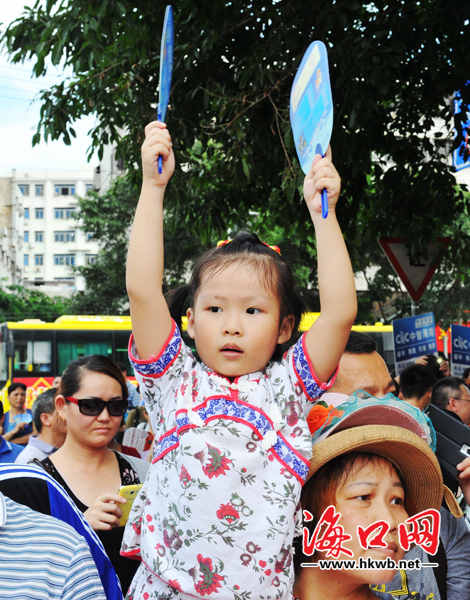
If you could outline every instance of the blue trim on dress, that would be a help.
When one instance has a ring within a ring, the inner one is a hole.
[[[148,361],[141,361],[137,359],[129,352],[130,361],[134,369],[144,376],[149,376],[156,375],[161,376],[168,368],[176,358],[181,348],[182,340],[179,328],[175,325],[173,335],[157,358],[152,358]]]
[[[305,333],[295,345],[293,353],[293,361],[296,372],[303,389],[308,398],[312,401],[317,399],[331,386],[332,382],[324,383],[320,383],[317,378],[314,371],[305,348]]]
[[[263,437],[273,429],[270,419],[261,411],[240,402],[222,397],[209,398],[198,407],[192,407],[206,424],[209,419],[224,418],[242,421],[255,430]],[[282,435],[278,433],[276,442],[272,447],[280,461],[304,483],[306,480],[310,464],[307,459],[302,459]],[[179,445],[179,434],[184,429],[196,427],[189,419],[186,409],[179,409],[176,414],[176,428],[169,431],[160,438],[156,446],[153,463],[158,460],[172,447]]]

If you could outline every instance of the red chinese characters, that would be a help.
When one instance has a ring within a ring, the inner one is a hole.
[[[312,556],[316,550],[326,552],[326,557],[337,558],[342,553],[353,558],[353,553],[342,544],[353,538],[348,534],[346,534],[343,527],[339,522],[341,514],[336,512],[334,506],[329,506],[322,515],[310,539],[308,527],[303,527],[303,551],[305,555]],[[439,542],[440,522],[440,513],[434,509],[429,509],[411,517],[398,526],[398,534],[401,547],[408,552],[412,543],[421,547],[427,553],[432,555],[436,554]],[[390,524],[383,520],[373,523],[366,527],[358,526],[357,531],[360,545],[364,549],[375,547],[388,547],[384,539],[390,529]],[[313,515],[304,509],[304,522],[313,521]]]
[[[384,540],[385,535],[389,532],[390,526],[387,522],[382,520],[383,521],[378,521],[365,528],[358,526],[357,529],[360,544],[363,549],[366,549],[370,547],[381,547],[386,548],[387,544]],[[368,542],[368,537],[377,530],[378,530],[377,534]]]
[[[352,558],[353,553],[341,544],[353,538],[350,535],[345,533],[343,526],[337,524],[342,514],[335,512],[335,506],[329,506],[322,515],[314,531],[311,540],[308,539],[309,533],[308,528],[303,527],[303,550],[305,555],[311,556],[315,550],[326,552],[326,557],[338,558],[341,552]],[[305,510],[303,512],[305,521],[310,521],[314,518],[309,511]],[[322,528],[324,529],[321,533]]]
[[[434,509],[429,509],[411,517],[403,524],[399,524],[399,538],[400,544],[405,551],[409,551],[410,544],[414,543],[422,548],[427,554],[435,555],[438,549],[440,528],[440,513]],[[405,526],[409,524],[409,529]]]

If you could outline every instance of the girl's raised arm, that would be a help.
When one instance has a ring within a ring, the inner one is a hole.
[[[349,256],[336,216],[335,210],[341,187],[341,180],[331,160],[331,148],[323,159],[319,154],[315,157],[310,171],[304,181],[304,195],[315,228],[318,263],[318,281],[321,309],[321,313],[307,334],[306,339],[307,350],[317,376],[320,381],[325,382],[331,377],[341,358],[357,313],[357,300],[353,273]],[[323,220],[321,213],[321,193],[324,188],[328,191],[329,216]]]
[[[162,122],[151,122],[145,129],[146,138],[142,146],[143,183],[141,193],[136,211],[129,244],[126,272],[126,281],[135,343],[141,359],[148,359],[152,355],[157,356],[162,348],[171,331],[172,324],[170,314],[162,290],[164,255],[163,212],[164,193],[168,182],[174,171],[175,163],[170,134]],[[158,155],[163,157],[162,174],[158,173]]]

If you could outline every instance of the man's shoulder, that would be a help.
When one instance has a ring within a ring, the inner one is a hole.
[[[0,446],[0,463],[6,464],[7,463],[14,463],[19,454],[24,450],[23,446],[4,440],[4,438],[0,436],[1,441]]]
[[[16,464],[27,464],[31,461],[35,459],[42,460],[52,453],[54,447],[49,445],[42,441],[37,439],[37,436],[31,436],[26,447],[20,452],[15,461]]]
[[[4,496],[7,512],[7,522],[13,523],[15,527],[21,524],[21,528],[26,528],[31,532],[30,526],[32,525],[37,537],[46,534],[50,536],[51,532],[61,532],[67,535],[70,540],[75,543],[80,542],[83,538],[76,530],[67,523],[47,514],[34,510],[27,505],[16,502],[6,495]],[[17,518],[21,516],[21,521]]]

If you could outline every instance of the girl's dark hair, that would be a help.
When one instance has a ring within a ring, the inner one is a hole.
[[[19,388],[23,389],[23,391],[27,392],[27,387],[24,383],[18,382],[13,382],[7,389],[7,393],[8,395],[14,391]]]
[[[128,390],[125,378],[116,363],[107,357],[102,355],[88,355],[90,356],[81,357],[69,363],[62,375],[61,382],[57,391],[57,395],[63,395],[64,397],[73,396],[79,390],[83,377],[87,371],[101,373],[115,379],[121,387],[123,400],[128,398]]]
[[[295,283],[291,267],[278,253],[262,242],[255,233],[240,233],[240,234],[227,244],[208,250],[199,257],[195,263],[189,284],[177,288],[167,293],[166,298],[170,313],[173,319],[180,325],[186,301],[190,301],[188,306],[193,307],[203,279],[206,274],[214,274],[237,262],[249,265],[260,272],[265,287],[275,293],[280,302],[280,324],[287,317],[292,315],[294,319],[293,333],[297,330],[302,314],[306,309],[303,299],[294,289]]]
[[[335,457],[323,465],[307,482],[304,486],[301,493],[301,500],[302,510],[307,510],[312,514],[313,519],[304,523],[304,527],[308,529],[310,539],[325,509],[331,505],[336,506],[336,493],[345,483],[349,476],[370,463],[374,464],[381,460],[388,462],[396,471],[405,491],[405,499],[407,492],[404,480],[398,468],[387,458],[377,454],[366,452],[350,452]],[[295,573],[298,574],[301,568],[301,563],[312,562],[312,557],[304,555],[302,543],[303,536],[296,536],[294,540],[294,565]]]

